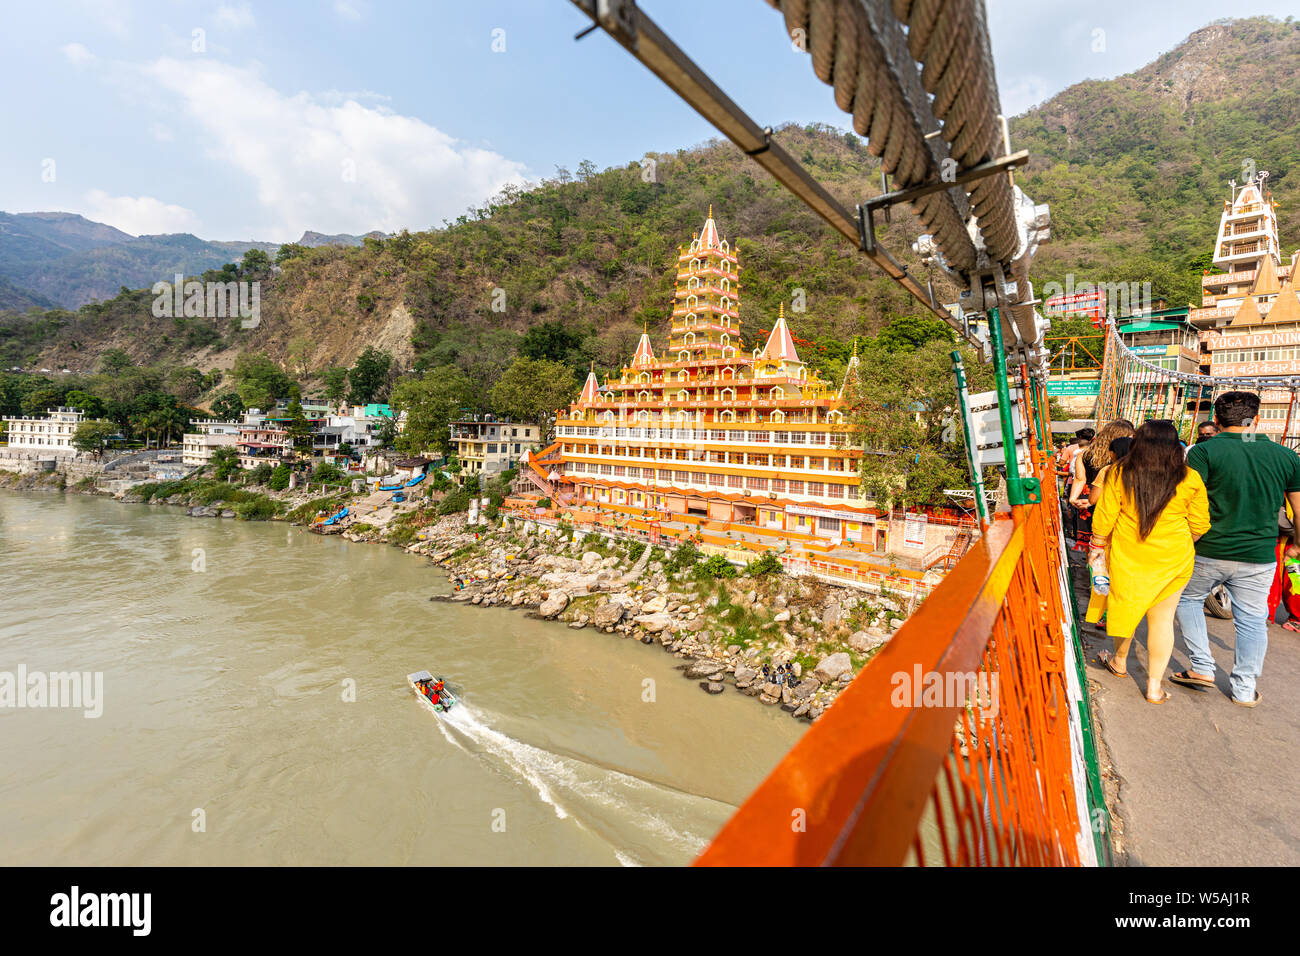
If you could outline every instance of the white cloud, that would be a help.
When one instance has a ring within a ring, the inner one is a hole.
[[[95,59],[94,55],[86,46],[79,42],[72,42],[61,47],[61,51],[67,60],[75,65],[83,65],[89,63]]]
[[[355,0],[335,0],[334,5],[334,10],[339,17],[347,20],[356,21],[361,19],[361,11]]]
[[[1004,112],[1009,116],[1019,115],[1031,107],[1041,104],[1057,92],[1043,77],[1033,74],[1022,74],[1009,84],[1002,85],[999,91]]]
[[[255,26],[255,19],[250,4],[246,2],[235,4],[224,4],[218,7],[216,13],[216,19],[219,24],[234,29],[240,29]]]
[[[256,71],[209,60],[197,62],[162,58],[144,69],[155,90],[178,97],[180,110],[202,131],[202,144],[208,155],[248,175],[255,183],[256,197],[269,218],[247,226],[292,239],[306,229],[334,232],[428,228],[499,191],[507,182],[523,183],[525,166],[486,149],[470,147],[417,118],[397,114],[386,107],[302,92],[289,96],[269,86]]]
[[[151,197],[112,196],[102,190],[94,189],[85,194],[83,206],[78,212],[90,219],[109,224],[133,235],[192,232],[198,227],[198,220],[192,210]]]

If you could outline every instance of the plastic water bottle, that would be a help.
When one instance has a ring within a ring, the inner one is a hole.
[[[1095,573],[1092,578],[1092,590],[1099,595],[1104,596],[1108,595],[1109,591],[1110,583],[1108,575],[1099,573]]]

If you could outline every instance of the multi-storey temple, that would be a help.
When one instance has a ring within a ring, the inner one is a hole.
[[[1225,272],[1203,277],[1203,307],[1189,311],[1188,320],[1200,332],[1202,372],[1216,377],[1300,375],[1300,304],[1296,284],[1296,254],[1284,262],[1278,237],[1276,207],[1261,175],[1251,179],[1225,202],[1212,263]],[[1260,431],[1279,434],[1284,430],[1291,399],[1289,391],[1264,392],[1259,425]]]
[[[751,528],[772,545],[806,537],[821,544],[842,543],[867,549],[885,545],[875,534],[876,511],[860,498],[857,458],[841,406],[844,386],[824,382],[801,361],[782,309],[761,348],[746,347],[740,315],[740,266],[735,250],[720,236],[711,211],[701,231],[679,254],[671,332],[665,351],[656,355],[648,334],[643,333],[631,362],[617,377],[600,382],[592,371],[576,402],[558,417],[556,433],[563,453],[550,475],[568,492],[564,497],[572,509],[606,509]],[[856,355],[845,378],[855,377]]]

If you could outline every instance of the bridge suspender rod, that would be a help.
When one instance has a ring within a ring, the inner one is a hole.
[[[904,266],[876,244],[868,251],[863,246],[858,218],[837,200],[774,140],[770,128],[762,128],[728,97],[632,0],[571,0],[574,4],[723,134],[829,224],[858,247],[878,267],[913,296],[924,309],[956,330],[965,339],[970,331],[948,311],[933,305],[927,288],[909,274]]]

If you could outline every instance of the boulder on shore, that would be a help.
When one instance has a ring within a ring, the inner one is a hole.
[[[672,622],[671,616],[666,612],[662,612],[637,615],[633,620],[645,630],[651,633],[657,633],[669,627]]]
[[[559,590],[552,590],[539,607],[539,614],[543,617],[548,619],[556,617],[569,605],[570,597],[566,592]]]
[[[613,627],[623,619],[624,609],[622,605],[614,602],[606,602],[598,606],[594,611],[593,622],[598,627]]]
[[[836,681],[841,675],[852,671],[852,662],[848,654],[844,652],[838,652],[820,660],[813,672],[814,676],[824,683],[830,683]]]

